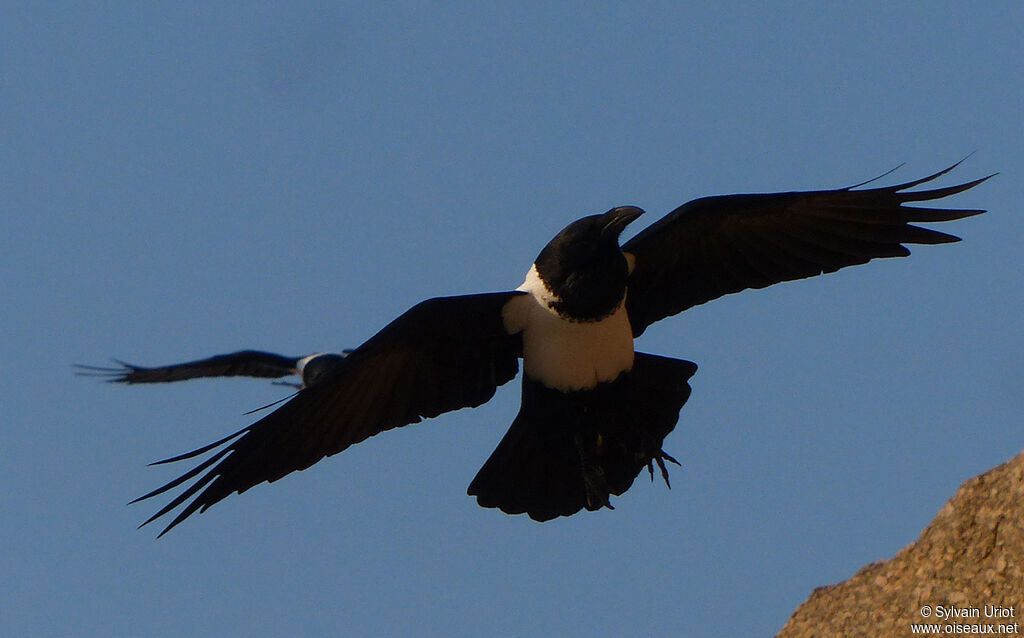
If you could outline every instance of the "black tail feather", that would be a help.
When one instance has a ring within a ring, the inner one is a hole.
[[[697,371],[695,363],[637,352],[633,370],[592,390],[563,393],[546,387],[524,376],[521,410],[507,433],[467,490],[484,507],[496,507],[509,514],[525,513],[542,522],[560,516],[569,516],[584,508],[591,511],[611,506],[610,496],[624,494],[644,467],[652,470],[656,462],[668,484],[664,460],[676,461],[662,450],[663,440],[675,427],[680,409],[691,394],[687,380]]]

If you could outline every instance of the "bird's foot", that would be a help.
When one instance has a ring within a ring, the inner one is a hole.
[[[653,462],[657,463],[662,477],[668,488],[671,489],[668,471],[664,461],[668,461],[676,465],[681,467],[681,465],[675,458],[668,454],[663,450],[659,450],[659,454],[647,460],[647,467],[652,483],[654,479]]]
[[[584,468],[583,477],[586,496],[586,509],[590,511],[595,511],[602,508],[615,509],[610,502],[610,488],[604,476],[603,470],[600,467]]]

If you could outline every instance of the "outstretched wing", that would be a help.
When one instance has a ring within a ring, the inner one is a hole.
[[[155,367],[143,367],[116,360],[120,367],[105,367],[76,364],[80,375],[107,377],[109,382],[130,384],[171,382],[206,377],[227,377],[238,376],[268,378],[278,378],[297,373],[295,369],[299,358],[292,358],[272,353],[253,350],[245,350],[167,366]]]
[[[520,334],[509,335],[503,325],[502,308],[520,291],[430,299],[420,303],[389,324],[322,377],[271,414],[236,433],[200,449],[158,463],[167,463],[194,457],[226,445],[189,472],[132,502],[154,497],[199,476],[194,483],[142,525],[163,516],[198,493],[160,534],[164,534],[196,511],[203,511],[232,493],[241,493],[261,482],[273,482],[292,472],[302,470],[375,434],[464,407],[475,407],[491,399],[498,387],[516,376],[522,347]]]
[[[912,222],[943,222],[983,213],[973,209],[945,209],[903,206],[908,202],[937,200],[970,189],[992,176],[953,186],[913,192],[903,192],[945,174],[960,163],[922,179],[892,186],[855,190],[868,182],[841,189],[821,191],[729,195],[701,198],[682,205],[628,241],[622,248],[635,265],[629,279],[626,305],[635,337],[654,322],[729,293],[832,272],[846,266],[866,263],[873,258],[906,256],[911,253],[903,244],[935,244],[959,241],[958,237],[913,225]]]

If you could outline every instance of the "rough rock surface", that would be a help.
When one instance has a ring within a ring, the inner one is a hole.
[[[1024,636],[1024,452],[1008,462],[964,483],[917,539],[890,560],[868,564],[845,582],[816,589],[791,617],[777,637],[794,638],[845,636],[900,637],[915,635],[943,635],[989,633]],[[936,631],[914,633],[912,624],[940,624]]]

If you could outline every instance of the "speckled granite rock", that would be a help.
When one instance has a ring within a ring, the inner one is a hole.
[[[936,635],[986,633],[990,622],[996,634],[1004,624],[1003,635],[1024,635],[1024,452],[1008,462],[965,482],[917,539],[890,560],[868,564],[845,582],[816,589],[792,616],[777,637],[796,638],[846,636],[901,637],[914,635],[912,624],[960,625],[915,635]]]

